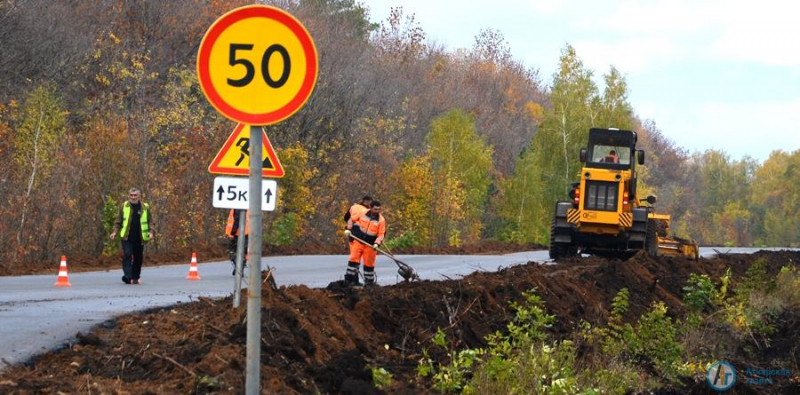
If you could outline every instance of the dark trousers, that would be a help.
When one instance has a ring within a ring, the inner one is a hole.
[[[234,236],[233,239],[229,240],[228,248],[228,252],[231,262],[235,264],[236,257],[237,253],[238,243],[238,236]],[[249,240],[249,235],[246,235],[244,241],[245,245],[244,246],[244,250],[243,263],[246,264],[247,262],[247,253],[249,245],[248,246]]]
[[[124,276],[130,279],[134,279],[138,280],[140,277],[143,259],[143,250],[144,246],[140,240],[122,240],[123,256],[123,260],[122,264],[123,268]]]

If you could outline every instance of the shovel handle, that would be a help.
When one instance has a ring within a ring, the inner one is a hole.
[[[408,265],[400,261],[391,254],[388,252],[384,250],[379,247],[376,248],[373,244],[370,244],[356,236],[351,233],[350,236],[351,237],[357,241],[358,241],[372,248],[396,262],[398,265],[402,265],[406,267],[410,267]]]

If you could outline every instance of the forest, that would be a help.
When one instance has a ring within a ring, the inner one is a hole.
[[[578,155],[591,127],[613,127],[636,131],[648,162],[640,169],[639,194],[658,195],[657,211],[672,214],[672,233],[697,240],[702,245],[735,246],[800,246],[800,148],[779,145],[763,163],[749,157],[733,158],[723,150],[691,151],[670,140],[668,130],[660,130],[656,120],[638,118],[622,69],[589,70],[571,45],[564,45],[554,75],[548,76],[514,58],[500,30],[481,30],[470,49],[449,50],[428,37],[408,10],[394,8],[388,20],[373,22],[368,9],[352,0],[287,0],[264,2],[289,11],[309,29],[319,55],[319,75],[314,92],[304,108],[285,121],[265,129],[287,173],[279,182],[278,209],[264,215],[264,242],[272,245],[341,244],[342,213],[361,196],[368,193],[383,203],[391,246],[458,246],[487,240],[547,244],[554,202],[567,199],[567,189],[580,170]],[[119,243],[108,240],[115,212],[132,185],[141,188],[156,217],[155,251],[180,251],[220,242],[228,210],[211,207],[213,177],[206,168],[236,125],[213,110],[199,87],[195,64],[200,40],[214,19],[246,1],[200,0],[146,1],[142,0],[0,0],[0,265],[23,265],[77,253],[99,256],[117,253]],[[594,82],[595,73],[602,73],[603,87]]]

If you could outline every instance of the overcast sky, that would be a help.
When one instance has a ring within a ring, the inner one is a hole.
[[[493,28],[503,34],[515,58],[532,68],[538,69],[544,83],[550,85],[562,50],[567,42],[573,46],[586,67],[594,71],[599,90],[603,88],[602,77],[612,64],[625,75],[630,94],[629,99],[636,113],[643,119],[652,119],[666,136],[690,151],[701,151],[712,148],[725,150],[734,160],[749,155],[762,162],[774,148],[789,151],[800,149],[800,1],[752,0],[652,0],[630,1],[582,0],[498,0],[494,1],[434,0],[356,0],[370,9],[370,19],[374,22],[385,21],[392,7],[402,6],[405,14],[412,14],[429,39],[450,48],[470,48],[481,29]]]

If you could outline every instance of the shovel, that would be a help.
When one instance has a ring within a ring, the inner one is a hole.
[[[346,235],[352,238],[361,243],[369,246],[394,261],[399,267],[398,272],[399,275],[404,278],[405,281],[420,280],[419,276],[413,268],[409,265],[397,259],[394,255],[383,249],[370,244],[354,235],[350,232],[346,230]]]

